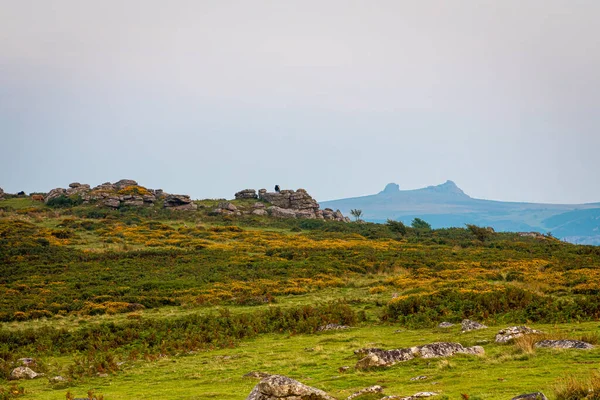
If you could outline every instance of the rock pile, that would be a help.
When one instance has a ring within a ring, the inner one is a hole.
[[[189,196],[185,195],[176,195],[164,193],[161,189],[149,189],[139,185],[136,181],[128,179],[123,179],[114,183],[106,182],[95,187],[91,188],[89,184],[82,184],[78,182],[71,183],[67,189],[63,188],[56,188],[51,190],[44,198],[45,203],[61,196],[71,197],[79,197],[84,204],[94,203],[112,208],[118,208],[122,206],[133,206],[137,207],[158,204],[161,200],[163,207],[175,210],[193,210],[197,209],[197,205],[192,202]]]
[[[467,332],[473,330],[485,329],[488,328],[487,326],[471,320],[467,319],[464,319],[461,324],[463,334],[465,332]]]
[[[438,342],[409,348],[391,350],[373,349],[362,349],[354,352],[357,354],[365,354],[367,355],[356,363],[356,369],[366,369],[371,367],[390,366],[400,362],[411,360],[417,357],[426,358],[448,357],[458,353],[477,355],[485,352],[481,346],[465,347],[458,343],[442,342]]]
[[[339,210],[335,211],[328,208],[321,210],[319,204],[304,189],[290,190],[282,190],[279,192],[269,192],[265,189],[260,189],[258,193],[258,198],[263,201],[272,204],[267,208],[267,212],[272,216],[280,218],[322,219],[349,222],[349,218],[345,217]]]
[[[499,331],[495,337],[495,343],[506,343],[516,338],[523,336],[527,334],[540,334],[543,332],[533,329],[526,326],[514,326],[512,327],[508,327]]]
[[[258,195],[256,194],[256,190],[252,189],[245,189],[236,193],[235,194],[235,199],[239,200],[246,199],[258,199]]]

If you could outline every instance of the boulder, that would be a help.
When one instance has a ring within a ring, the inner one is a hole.
[[[233,212],[234,212],[238,211],[237,207],[233,204],[229,202],[220,202],[217,207],[223,210],[227,210]]]
[[[566,339],[562,340],[545,340],[535,343],[535,347],[540,348],[548,348],[569,349],[591,349],[595,347],[591,344],[577,340],[571,340]]]
[[[265,208],[265,203],[259,202],[257,202],[253,204],[253,208],[256,209],[265,209],[266,207]]]
[[[404,396],[386,396],[378,400],[416,400],[421,398],[435,396],[439,394],[435,392],[418,392],[411,396],[406,397]]]
[[[14,369],[13,370],[10,375],[9,379],[13,380],[26,379],[33,379],[43,375],[44,374],[39,374],[35,372],[31,369],[28,367],[22,366]]]
[[[49,378],[49,382],[52,383],[58,383],[67,382],[67,379],[59,375],[60,376],[55,376],[51,378]]]
[[[66,190],[67,189],[61,188],[54,188],[56,189],[52,189],[46,196],[44,201],[47,203],[51,200],[58,197],[67,195]]]
[[[112,184],[115,186],[116,190],[120,190],[123,189],[128,186],[138,186],[138,183],[134,180],[126,179],[122,179]]]
[[[163,205],[165,208],[169,208],[175,210],[197,210],[197,205],[193,203],[188,195],[169,194],[165,197]]]
[[[81,184],[77,182],[72,182],[74,183],[70,183],[69,186],[68,184],[69,188],[76,188],[80,186],[81,186]]]
[[[276,206],[272,206],[267,209],[267,210],[272,217],[279,218],[296,218],[296,213],[294,210],[283,208]]]
[[[488,327],[484,325],[474,321],[467,319],[466,319],[462,321],[461,325],[462,329],[462,332],[467,332],[473,330],[485,329]]]
[[[253,189],[245,189],[236,193],[235,194],[235,198],[239,200],[242,199],[257,199],[258,197],[255,190]]]
[[[383,389],[380,385],[375,385],[368,387],[361,390],[352,394],[352,395],[348,396],[346,400],[351,400],[362,395],[372,393],[380,393],[384,390]]]
[[[103,204],[108,207],[115,208],[119,208],[121,202],[119,198],[120,197],[116,197],[112,196],[114,197],[108,197],[103,200]]]
[[[449,328],[454,326],[454,324],[447,322],[442,322],[437,326],[440,328]]]
[[[246,400],[279,400],[283,399],[290,400],[336,400],[323,391],[303,384],[297,381],[287,377],[279,375],[271,375],[261,380],[253,389]]]
[[[243,377],[248,378],[263,379],[268,377],[272,375],[271,374],[263,372],[257,371],[252,371],[244,375],[243,376]]]
[[[516,338],[523,336],[527,334],[540,334],[543,332],[533,329],[526,326],[514,326],[512,327],[508,327],[501,330],[496,334],[495,339],[495,343],[506,343]]]
[[[350,329],[350,327],[345,325],[335,324],[331,323],[323,326],[321,326],[316,330],[318,331],[322,331],[339,330],[343,330]]]
[[[254,209],[251,213],[251,214],[256,215],[262,216],[267,215],[267,211],[263,209]]]
[[[295,217],[299,219],[315,219],[316,217],[316,215],[314,211],[308,210],[300,210],[295,213]]]
[[[144,199],[142,196],[124,196],[122,201],[121,204],[127,206],[142,206],[145,204]]]
[[[428,379],[428,376],[424,376],[424,375],[422,376],[417,376],[410,379],[410,381],[415,381],[424,380]]]
[[[364,354],[366,351],[366,356],[357,362],[356,369],[364,369],[379,366],[390,366],[400,362],[407,361],[417,357],[426,358],[448,357],[459,353],[476,355],[485,353],[481,346],[465,347],[458,343],[442,342],[433,343],[409,348],[391,350],[371,349],[362,349],[354,352],[357,354]]]
[[[533,392],[535,393],[524,394],[514,397],[510,400],[548,400],[546,396],[541,392]]]

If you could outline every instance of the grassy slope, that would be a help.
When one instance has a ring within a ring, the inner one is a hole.
[[[233,314],[250,313],[273,306],[268,304],[249,306],[238,305],[239,299],[272,292],[279,307],[294,307],[345,298],[356,311],[364,311],[368,320],[352,330],[317,334],[270,333],[241,341],[238,347],[199,352],[189,355],[173,354],[150,361],[156,354],[129,359],[127,352],[116,352],[118,359],[126,361],[119,371],[106,378],[92,377],[75,379],[66,387],[52,387],[45,378],[22,382],[29,399],[63,399],[67,390],[80,397],[93,387],[107,399],[152,398],[179,399],[221,398],[244,399],[256,382],[241,375],[253,370],[284,374],[343,398],[365,386],[383,384],[386,394],[408,395],[425,390],[437,391],[456,399],[463,393],[485,399],[503,399],[536,389],[551,394],[553,385],[568,372],[583,375],[594,369],[600,355],[598,351],[559,351],[539,350],[534,354],[524,353],[511,345],[493,345],[493,334],[512,320],[490,317],[490,322],[503,322],[487,330],[461,334],[454,328],[448,332],[425,327],[414,329],[378,321],[393,292],[405,298],[446,290],[485,292],[498,287],[519,287],[542,294],[569,298],[583,294],[597,298],[599,253],[593,248],[498,234],[485,243],[479,243],[464,230],[428,233],[411,232],[401,240],[379,227],[348,225],[355,231],[348,231],[331,224],[297,232],[299,225],[258,219],[225,220],[202,213],[172,215],[124,213],[101,219],[82,218],[68,210],[49,210],[38,204],[31,210],[27,199],[10,199],[12,210],[0,214],[0,238],[9,241],[11,251],[24,245],[25,253],[4,259],[0,287],[3,300],[1,310],[8,319],[0,328],[18,333],[28,328],[65,327],[70,330],[106,322],[125,324],[129,315],[105,306],[103,315],[87,315],[81,296],[90,304],[106,304],[111,301],[143,301],[149,298],[173,298],[175,306],[150,305],[136,314],[149,319],[168,320],[195,313],[208,314],[227,306]],[[352,350],[362,347],[405,347],[437,341],[455,341],[471,346],[485,339],[485,357],[459,356],[446,360],[415,360],[386,369],[363,372],[352,370],[341,375],[336,369],[357,362]],[[37,353],[22,349],[15,357],[34,356],[45,362],[48,375],[67,374],[75,354]],[[554,325],[532,324],[536,328],[575,336],[598,333],[597,321]],[[42,307],[51,309],[51,317],[19,321],[10,319],[19,306],[25,314]],[[146,258],[132,257],[140,250],[157,251]],[[36,248],[42,238],[49,241],[48,250]],[[410,377],[427,374],[428,380],[411,382]],[[71,237],[61,239],[58,231],[69,230]],[[242,225],[241,229],[222,228],[233,224]],[[66,307],[79,300],[81,308]],[[128,287],[125,295],[121,292],[114,287]],[[198,298],[211,300],[199,305]],[[8,382],[0,380],[0,387],[6,387]]]

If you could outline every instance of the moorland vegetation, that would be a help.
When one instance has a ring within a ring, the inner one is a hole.
[[[144,393],[149,398],[245,398],[255,382],[241,378],[244,373],[260,368],[306,380],[340,397],[379,381],[391,392],[435,391],[445,398],[499,399],[538,389],[565,400],[578,390],[597,397],[597,351],[537,350],[520,342],[501,345],[493,343],[493,332],[465,333],[437,328],[440,322],[460,323],[465,317],[496,327],[530,324],[554,337],[584,339],[595,344],[600,313],[600,247],[572,245],[548,236],[523,237],[515,233],[500,233],[472,225],[462,228],[432,229],[423,219],[410,226],[390,220],[384,225],[358,221],[350,223],[309,219],[282,219],[253,215],[214,215],[217,200],[197,201],[198,211],[172,211],[156,205],[110,209],[66,199],[46,205],[24,197],[0,200],[0,398],[64,399],[67,393],[102,392],[105,399],[132,398]],[[353,362],[353,350],[362,347],[408,347],[443,340],[483,345],[487,353],[481,357],[460,356],[440,361],[415,360],[386,369],[340,372],[336,368]],[[35,358],[35,369],[47,376],[13,385],[8,380],[12,370],[25,356]],[[318,333],[320,327],[329,324],[350,325],[352,330]],[[250,206],[255,200],[232,200],[239,207]],[[408,379],[419,374],[433,377],[416,383]],[[58,375],[65,379],[56,382],[45,379]]]

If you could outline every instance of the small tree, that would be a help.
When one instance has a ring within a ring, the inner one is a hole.
[[[414,229],[425,230],[431,230],[431,225],[425,221],[419,218],[414,218],[411,224],[411,225]]]
[[[386,224],[391,231],[397,233],[398,233],[403,236],[407,233],[407,229],[404,223],[400,221],[396,221],[389,219],[388,219]]]
[[[479,241],[483,242],[493,234],[494,232],[492,228],[480,227],[476,225],[472,224],[466,224],[467,228],[471,231]]]
[[[354,216],[356,220],[356,222],[360,221],[360,217],[363,215],[362,210],[358,209],[352,209],[350,212],[352,216]]]

